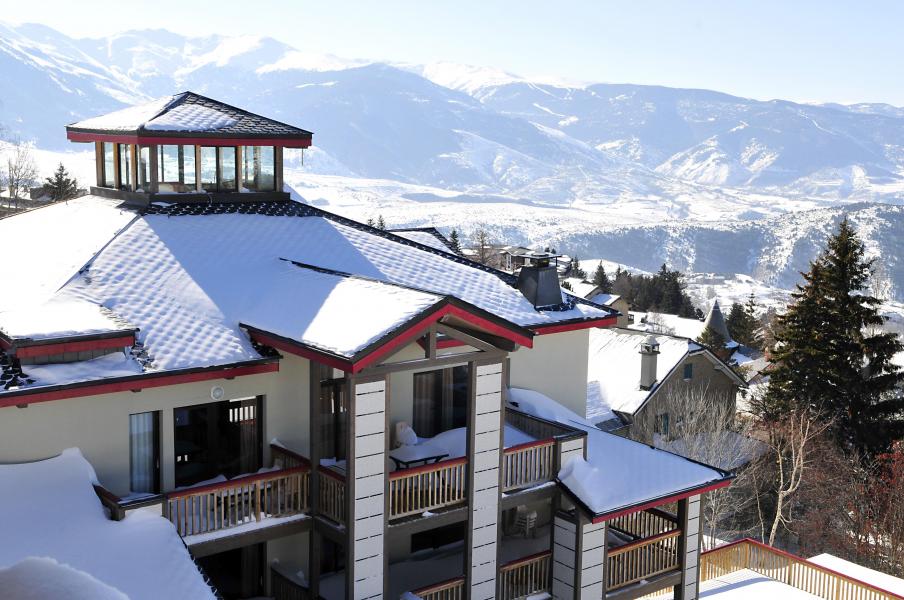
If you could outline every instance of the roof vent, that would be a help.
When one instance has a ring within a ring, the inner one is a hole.
[[[556,267],[550,264],[548,259],[529,266],[525,265],[520,269],[517,286],[521,292],[534,307],[562,305],[563,300]]]

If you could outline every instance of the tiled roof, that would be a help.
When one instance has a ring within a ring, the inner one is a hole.
[[[190,91],[89,119],[66,126],[68,131],[125,134],[139,134],[144,136],[201,135],[209,134],[221,137],[260,138],[310,138],[312,133],[303,129],[261,116]]]
[[[449,240],[434,227],[425,227],[421,228],[409,228],[391,229],[390,232],[405,238],[434,248],[446,252],[455,252]]]

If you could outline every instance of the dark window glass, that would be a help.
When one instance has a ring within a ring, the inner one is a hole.
[[[139,146],[138,187],[145,191],[148,191],[150,183],[150,148],[146,146]]]
[[[243,188],[252,191],[275,191],[275,147],[269,146],[246,146],[243,150]]]
[[[693,364],[685,364],[683,368],[683,378],[686,379],[692,379],[693,377]]]
[[[130,474],[130,492],[135,493],[158,493],[160,489],[159,438],[159,413],[155,411],[130,415],[129,422]]]

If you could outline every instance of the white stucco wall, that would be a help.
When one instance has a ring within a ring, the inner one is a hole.
[[[280,363],[280,372],[147,389],[139,392],[126,392],[37,403],[22,409],[12,407],[0,408],[0,462],[19,462],[39,460],[51,457],[70,447],[79,447],[89,462],[93,465],[102,484],[116,494],[127,494],[129,489],[129,414],[160,410],[161,421],[161,467],[164,489],[172,489],[174,485],[173,408],[212,402],[210,392],[213,386],[223,387],[226,399],[263,395],[265,399],[263,434],[265,464],[269,464],[269,441],[276,436],[284,443],[304,454],[309,452],[309,407],[308,360],[287,355]]]
[[[557,401],[581,416],[586,416],[587,380],[589,341],[589,329],[535,336],[533,349],[522,348],[510,355],[511,365],[511,373],[510,378],[512,386],[532,389],[542,393]]]

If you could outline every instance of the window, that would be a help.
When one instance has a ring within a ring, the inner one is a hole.
[[[203,481],[224,476],[228,478],[254,472],[261,467],[262,462],[260,398],[243,398],[179,408],[174,409],[174,432],[175,482],[177,486],[191,485]]]
[[[245,146],[243,150],[243,187],[252,191],[275,191],[275,147],[269,146]]]
[[[414,374],[414,386],[413,427],[418,436],[431,437],[441,432],[465,426],[467,422],[467,417],[469,378],[467,365],[457,367]]]
[[[669,433],[669,424],[670,419],[668,413],[661,413],[656,416],[654,427],[654,433],[655,433],[667,436]]]
[[[138,158],[139,162],[138,167],[138,187],[146,192],[149,188],[150,183],[150,148],[146,146],[139,146]]]
[[[161,191],[184,192],[190,192],[195,190],[195,146],[177,145],[160,145],[158,149],[158,184]]]
[[[683,365],[683,377],[685,380],[689,380],[693,378],[693,364],[687,364]]]
[[[131,189],[131,159],[132,161],[130,146],[126,144],[118,144],[119,152],[120,185],[120,189],[125,190]]]
[[[203,190],[212,191],[217,191],[217,147],[201,147],[201,182]]]
[[[237,174],[236,155],[236,147],[218,147],[218,189],[221,191],[236,191],[236,178]]]
[[[130,482],[130,492],[135,493],[156,493],[160,492],[159,435],[159,413],[155,411],[129,415]]]
[[[116,184],[115,183],[115,144],[108,142],[103,142],[103,187],[115,188]]]

